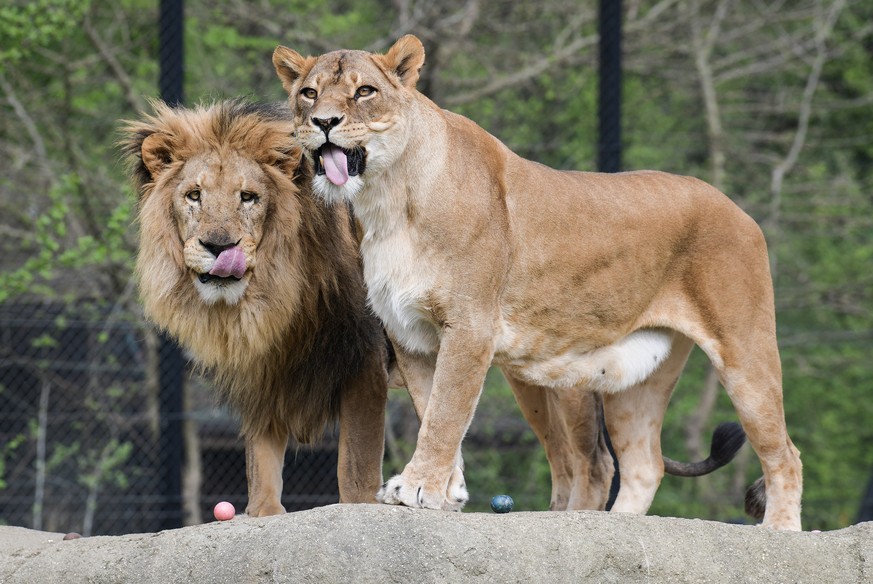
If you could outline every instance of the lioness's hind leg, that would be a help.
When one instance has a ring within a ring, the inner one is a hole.
[[[368,364],[354,380],[346,387],[341,395],[337,476],[341,503],[376,503],[376,493],[382,482],[382,462],[384,450],[384,423],[387,394],[387,374],[380,354],[373,354]]]
[[[260,517],[284,513],[285,509],[281,503],[281,497],[283,481],[282,476],[285,452],[288,440],[288,434],[268,431],[245,437],[246,461],[246,469],[248,488],[248,503],[245,511],[249,516]]]
[[[505,374],[523,415],[543,447],[550,467],[551,485],[550,511],[562,511],[567,509],[573,482],[573,471],[571,446],[568,431],[560,417],[552,416],[547,397],[548,388],[535,386]]]
[[[664,473],[664,465],[661,450],[660,437],[664,414],[675,384],[685,364],[694,343],[686,337],[677,333],[672,344],[670,355],[649,378],[625,390],[604,395],[605,418],[611,441],[618,459],[620,475],[620,490],[611,510],[618,512],[647,513]]]
[[[533,385],[505,374],[523,414],[544,448],[549,463],[552,483],[552,492],[549,509],[554,511],[587,509],[604,510],[607,501],[613,470],[612,458],[606,446],[602,428],[601,399],[599,395],[577,388],[556,390]]]
[[[567,510],[605,510],[608,501],[615,468],[612,455],[607,447],[603,414],[602,397],[583,388],[572,388],[577,398],[570,401],[576,408],[566,408],[565,403],[568,394],[552,394],[550,403],[559,404],[567,426],[571,431],[571,437],[575,446],[574,475]]]
[[[721,379],[734,405],[749,442],[759,457],[762,467],[766,489],[766,508],[762,525],[770,528],[800,531],[801,527],[800,517],[802,486],[802,467],[798,451],[789,438],[785,422],[782,396],[781,369],[775,338],[771,338],[759,343],[746,342],[723,353],[732,357],[720,369]]]

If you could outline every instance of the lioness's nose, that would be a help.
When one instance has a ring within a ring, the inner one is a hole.
[[[335,127],[340,124],[344,117],[319,118],[317,117],[312,117],[311,120],[314,125],[322,129],[326,134],[331,129]]]

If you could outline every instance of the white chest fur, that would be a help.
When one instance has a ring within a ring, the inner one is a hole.
[[[364,232],[361,244],[365,278],[370,305],[395,341],[402,344],[406,350],[418,353],[437,353],[440,342],[440,329],[434,321],[429,301],[429,292],[433,290],[438,280],[433,263],[426,256],[426,250],[414,239],[417,232],[408,225],[408,207],[415,203],[409,199],[411,187],[396,177],[400,173],[388,172],[371,174],[368,161],[368,180],[366,185],[352,200],[355,212]],[[407,152],[403,154],[412,160],[406,162],[418,169],[414,192],[419,193],[427,192],[439,175],[443,159],[433,156],[420,161]]]
[[[366,235],[361,245],[364,264],[364,272],[370,305],[375,313],[382,321],[394,340],[400,343],[409,351],[420,353],[435,353],[439,347],[439,330],[433,320],[427,299],[433,280],[430,265],[420,260],[413,244],[405,230],[398,230],[391,234],[378,237]]]

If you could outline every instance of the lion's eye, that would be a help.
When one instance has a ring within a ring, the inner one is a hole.
[[[367,97],[372,95],[377,92],[376,88],[368,85],[365,85],[360,87],[356,90],[355,99],[362,97]]]
[[[304,87],[300,92],[301,95],[306,98],[311,100],[315,100],[318,94],[318,93],[314,88]]]
[[[197,189],[193,189],[195,190],[188,191],[185,196],[189,201],[194,202],[199,202],[201,198],[201,192]]]
[[[251,202],[256,202],[259,198],[257,194],[252,192],[246,191],[240,191],[240,198],[244,203]]]

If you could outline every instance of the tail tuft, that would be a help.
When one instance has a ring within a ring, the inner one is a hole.
[[[748,488],[745,497],[745,510],[747,514],[759,521],[763,520],[766,508],[766,494],[764,478],[760,477]]]
[[[719,466],[723,466],[729,463],[736,455],[746,440],[746,435],[739,423],[733,422],[726,422],[718,425],[713,434],[711,446],[710,458],[714,460]]]

